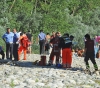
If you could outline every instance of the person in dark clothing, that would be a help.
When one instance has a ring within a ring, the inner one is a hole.
[[[96,63],[95,59],[94,55],[95,57],[94,46],[94,41],[92,40],[91,39],[89,34],[87,34],[84,36],[86,40],[85,43],[85,56],[84,60],[86,65],[86,69],[89,70],[90,68],[88,61],[90,59],[94,66],[95,71],[99,70],[98,69],[98,67]]]
[[[27,34],[26,32],[26,35],[31,42],[32,40],[32,35],[30,31],[29,30]]]
[[[5,54],[1,46],[0,47],[0,54],[2,55],[2,59],[6,58],[5,57]]]
[[[44,54],[45,50],[45,47],[46,35],[47,34],[43,33],[43,30],[40,30],[40,32],[38,36],[40,48],[40,54]]]
[[[18,40],[19,36],[16,30],[17,29],[13,29],[14,36],[13,39],[13,44],[14,42],[13,47],[13,51],[14,61],[18,61],[18,48],[19,44]]]
[[[32,48],[33,39],[32,35],[30,31],[29,30],[28,33],[26,33],[27,38],[28,36],[29,42],[30,43],[28,47],[27,53],[32,53],[31,47]]]
[[[10,32],[10,28],[7,28],[7,32],[2,36],[3,39],[6,44],[6,58],[10,60],[12,60],[13,50],[13,39],[14,33]],[[10,53],[10,58],[9,56]]]

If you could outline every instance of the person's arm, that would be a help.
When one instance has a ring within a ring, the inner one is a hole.
[[[2,38],[6,44],[5,35],[5,33],[2,37]]]

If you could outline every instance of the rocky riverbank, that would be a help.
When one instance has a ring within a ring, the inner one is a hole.
[[[24,60],[19,61],[17,66],[11,64],[7,65],[6,63],[2,62],[1,64],[2,60],[0,60],[0,88],[100,88],[100,75],[95,73],[96,74],[90,74],[92,75],[86,74],[84,72],[85,66],[84,62],[84,58],[75,57],[73,58],[72,69],[67,69],[57,68],[53,65],[54,66],[41,66],[33,65],[33,62],[36,60],[40,60],[40,55],[34,54],[30,55],[27,55],[27,59],[26,61],[22,61]],[[96,59],[99,69],[100,67],[100,59]],[[94,70],[93,66],[91,62],[89,62],[91,67],[91,71],[93,72]],[[49,56],[48,55],[47,58],[47,62],[49,58]]]

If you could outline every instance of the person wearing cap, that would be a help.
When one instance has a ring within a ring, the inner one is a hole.
[[[2,36],[3,39],[6,44],[6,58],[12,60],[13,50],[13,41],[14,33],[12,32],[10,32],[10,28],[7,28],[7,32]],[[9,55],[10,53],[10,57]]]

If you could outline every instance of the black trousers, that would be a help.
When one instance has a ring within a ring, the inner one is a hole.
[[[7,43],[6,46],[6,58],[12,60],[13,50],[13,44]],[[10,58],[9,56],[10,53]]]
[[[40,49],[40,54],[44,54],[45,50],[45,40],[41,40],[39,41]]]
[[[89,65],[88,60],[90,59],[94,66],[95,64],[96,66],[96,62],[94,56],[95,58],[95,53],[93,52],[86,52],[86,54],[84,60],[87,66]]]
[[[2,55],[2,59],[6,58],[5,57],[5,54],[3,50],[1,50],[0,53]]]
[[[18,48],[19,44],[13,44],[13,52],[14,60],[17,61],[18,61]]]

